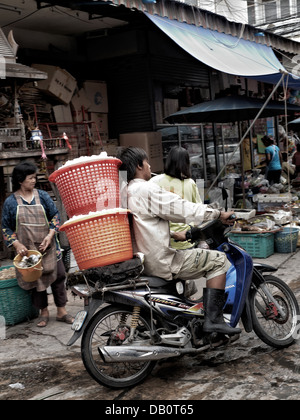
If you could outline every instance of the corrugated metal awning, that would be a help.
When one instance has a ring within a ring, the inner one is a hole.
[[[0,79],[13,78],[18,78],[36,80],[46,80],[48,77],[47,73],[38,70],[21,64],[16,62],[15,52],[12,46],[9,42],[2,30],[0,29]]]
[[[196,59],[204,63],[208,66],[224,73],[251,78],[273,84],[277,84],[281,79],[283,73],[289,74],[279,61],[271,48],[265,45],[261,45],[236,37],[208,29],[169,19],[165,17],[153,16],[145,13],[151,21],[183,49]],[[300,78],[290,74],[288,81],[288,86],[296,89],[300,89]]]
[[[46,80],[48,77],[47,73],[38,70],[31,67],[27,66],[17,63],[12,63],[8,62],[7,64],[6,62],[6,78],[18,78],[36,80]]]
[[[259,31],[255,27],[248,25],[242,28],[243,24],[227,20],[224,16],[218,15],[209,11],[177,1],[170,1],[166,0],[153,3],[144,2],[140,0],[102,0],[103,3],[107,3],[116,6],[124,6],[128,8],[137,10],[162,17],[166,17],[170,19],[201,27],[237,37],[260,44],[270,46],[278,50],[293,54],[300,54],[300,43],[265,31],[263,37],[254,35]]]

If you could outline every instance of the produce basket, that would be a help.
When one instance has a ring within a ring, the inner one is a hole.
[[[10,326],[15,325],[24,321],[38,317],[39,312],[32,304],[31,296],[31,292],[23,290],[19,286],[16,278],[5,280],[0,280],[0,315],[4,317],[6,325]],[[6,267],[0,267],[0,271],[11,268],[10,265]]]
[[[265,233],[261,234],[261,233],[257,234],[253,233],[231,233],[227,236],[229,236],[230,240],[243,248],[248,253],[253,257],[258,258],[267,258],[274,254],[274,233]]]
[[[298,239],[299,231],[300,230],[296,228],[286,227],[283,230],[275,235],[275,248],[276,252],[281,253],[291,253],[296,251]]]
[[[91,160],[77,164],[65,166],[59,169],[49,176],[49,180],[57,185],[58,189],[66,211],[70,218],[76,215],[82,215],[106,209],[116,208],[120,206],[119,177],[119,168],[121,164],[120,160],[116,158],[99,159],[97,160]]]
[[[133,258],[133,254],[130,230],[128,216],[129,211],[122,209],[115,209],[115,210],[99,212],[92,215],[79,217],[65,223],[59,230],[65,231],[78,266],[81,270],[118,263]]]

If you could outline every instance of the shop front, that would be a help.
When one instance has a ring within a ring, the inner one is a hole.
[[[235,24],[215,15],[174,2],[167,2],[148,5],[133,0],[130,4],[122,0],[109,2],[64,2],[63,6],[86,12],[86,17],[102,17],[122,20],[122,25],[81,34],[74,37],[75,43],[84,52],[84,56],[76,57],[75,50],[70,54],[62,54],[59,49],[50,48],[42,54],[37,48],[22,47],[22,40],[18,39],[21,59],[28,65],[50,66],[64,70],[75,79],[76,85],[71,98],[65,103],[51,102],[48,95],[44,109],[37,109],[37,118],[32,107],[29,118],[39,119],[40,127],[48,133],[58,128],[59,132],[66,131],[72,146],[71,156],[96,153],[104,149],[111,155],[117,154],[121,137],[133,133],[161,133],[161,145],[160,161],[157,172],[163,171],[163,161],[172,146],[181,145],[190,152],[193,178],[204,180],[203,186],[208,190],[217,178],[232,177],[240,178],[245,171],[263,167],[264,153],[261,139],[266,133],[278,139],[278,124],[285,125],[285,101],[281,102],[283,110],[257,120],[240,146],[240,140],[247,131],[256,114],[222,121],[208,117],[204,119],[191,121],[170,122],[166,118],[175,113],[199,104],[209,103],[214,99],[236,95],[267,99],[285,70],[270,46],[293,55],[300,54],[300,47],[298,43],[267,35],[263,41],[255,37],[255,28]],[[44,94],[47,90],[41,83],[27,87]],[[99,106],[103,95],[97,87],[105,85],[105,108]],[[288,83],[291,89],[296,89],[299,83],[297,79],[290,77]],[[273,98],[278,100],[284,91],[281,83]],[[49,4],[61,6],[61,2],[48,0]],[[98,132],[90,133],[93,126],[98,127]],[[78,135],[78,128],[83,125],[84,129]],[[77,133],[70,132],[76,126]]]

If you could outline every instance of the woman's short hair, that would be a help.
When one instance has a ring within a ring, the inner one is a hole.
[[[127,148],[122,150],[118,157],[122,162],[122,164],[120,167],[120,171],[126,171],[127,173],[127,182],[129,182],[134,179],[136,172],[137,167],[139,166],[143,166],[143,163],[146,158],[148,161],[148,156],[147,154],[143,149],[135,147],[129,147]]]
[[[191,178],[190,160],[188,151],[184,147],[174,146],[170,151],[167,157],[165,164],[165,174],[166,174],[174,178],[177,178],[181,180]]]
[[[37,167],[33,164],[30,162],[24,161],[26,162],[22,162],[15,167],[12,174],[12,180],[13,192],[16,192],[20,187],[20,183],[24,182],[27,176],[30,175],[37,173]]]

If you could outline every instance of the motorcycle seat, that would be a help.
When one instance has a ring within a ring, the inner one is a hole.
[[[144,276],[140,278],[143,281],[148,281],[151,288],[157,288],[164,287],[164,286],[172,284],[174,281],[175,280],[166,280],[162,278],[150,276]],[[178,281],[177,279],[176,281]]]

